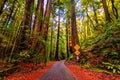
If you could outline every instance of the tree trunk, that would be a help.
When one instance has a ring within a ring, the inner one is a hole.
[[[118,11],[116,7],[114,5],[114,0],[111,0],[113,13],[116,18],[117,20],[118,18]]]
[[[53,29],[54,23],[52,21],[51,32],[51,40],[50,47],[51,45],[50,50],[50,57],[49,55],[50,60],[52,60],[53,50]]]
[[[79,49],[75,49],[75,45],[76,46],[78,47],[79,45],[79,41],[77,31],[76,20],[75,9],[75,5],[74,0],[71,0],[70,4],[70,8],[71,18],[71,23],[72,37],[72,47],[74,54],[78,56],[80,54],[76,54],[76,51],[80,53],[80,49],[78,48]]]
[[[22,20],[20,34],[20,38],[19,43],[20,41],[19,45],[20,43],[20,50],[25,50],[26,49],[28,44],[25,43],[26,39],[25,33],[26,35],[26,30],[30,30],[31,25],[32,21],[32,13],[31,9],[33,6],[34,0],[26,0],[26,3],[24,13]]]
[[[108,7],[106,3],[106,0],[102,0],[102,2],[105,14],[106,20],[106,21],[111,22],[110,13],[109,15]]]
[[[37,44],[37,36],[39,36],[41,28],[42,28],[43,16],[43,12],[44,0],[38,0],[37,9],[37,11],[35,19],[34,28],[33,35],[33,39],[31,49],[33,50],[38,47],[36,46]]]
[[[41,30],[40,35],[44,41],[41,41],[40,43],[40,47],[39,51],[40,49],[40,54],[43,56],[41,58],[42,62],[40,63],[45,63],[46,66],[46,61],[47,59],[45,57],[47,52],[46,51],[46,46],[44,42],[47,41],[48,30],[49,24],[50,15],[52,6],[52,0],[48,0],[47,3],[46,10],[44,15],[44,19]]]
[[[23,17],[22,21],[21,26],[23,26],[25,30],[29,28],[30,30],[32,19],[32,14],[33,14],[31,9],[32,9],[34,2],[34,0],[26,0],[26,3]]]
[[[69,57],[69,35],[70,35],[68,30],[70,29],[68,29],[69,25],[69,20],[66,20],[66,47],[67,51],[66,49],[67,57],[68,59]]]
[[[47,3],[46,11],[45,11],[43,24],[41,30],[41,35],[43,38],[43,39],[47,40],[48,28],[49,24],[49,20],[52,6],[52,0],[48,0]]]
[[[56,48],[55,59],[58,60],[59,60],[59,42],[60,30],[60,4],[59,6],[60,1],[58,1],[59,10],[58,13],[58,28],[57,39]]]

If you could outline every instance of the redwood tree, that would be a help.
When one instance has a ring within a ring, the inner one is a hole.
[[[46,51],[46,46],[44,42],[47,41],[48,30],[49,24],[50,15],[52,6],[52,0],[47,0],[46,10],[44,15],[44,19],[41,30],[40,35],[44,41],[41,41],[40,44],[40,49],[39,47],[40,52],[39,52],[41,55],[42,56],[41,59],[42,60],[41,63],[46,63],[46,58],[45,57],[47,52]]]
[[[74,53],[78,50],[75,49],[75,46],[79,46],[79,41],[77,32],[76,19],[75,9],[75,5],[74,0],[71,0],[70,3],[70,10],[71,20],[71,24],[72,38],[72,50]],[[80,52],[80,50],[77,51]]]
[[[43,17],[43,12],[44,0],[38,0],[37,9],[36,8],[36,12],[35,16],[36,14],[35,19],[34,28],[33,35],[33,39],[31,48],[33,51],[36,47],[37,43],[37,36],[39,36],[40,31],[42,27]]]
[[[30,30],[31,25],[32,21],[32,13],[31,8],[33,7],[34,1],[35,0],[26,0],[25,8],[24,13],[22,20],[20,33],[20,37],[19,40],[20,38],[19,42],[21,43],[19,43],[21,47],[20,46],[20,50],[22,50],[26,48],[25,45],[26,36],[25,38],[26,30],[30,29],[28,30]],[[26,44],[26,46],[27,46],[27,45]]]
[[[59,58],[58,54],[59,56],[59,42],[60,30],[60,0],[58,0],[58,5],[59,9],[58,14],[58,28],[57,39],[56,48],[55,59],[58,60]]]

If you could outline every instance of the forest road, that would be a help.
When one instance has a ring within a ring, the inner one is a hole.
[[[58,62],[53,65],[46,73],[41,76],[38,80],[75,80],[75,78],[68,68],[64,65],[65,60],[62,60]]]

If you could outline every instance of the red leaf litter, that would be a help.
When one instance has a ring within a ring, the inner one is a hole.
[[[68,68],[73,74],[75,76],[76,80],[120,80],[120,75],[108,75],[104,73],[101,73],[93,71],[88,69],[82,68],[74,63],[69,62],[69,63],[66,62],[65,64]],[[33,64],[28,64],[22,63],[21,66],[23,66],[23,65],[27,67],[25,69],[25,67],[20,69],[20,71],[16,71],[12,74],[11,74],[3,80],[38,80],[38,78],[40,78],[44,73],[48,71],[55,62],[49,62],[45,68],[41,69],[42,68],[37,68],[35,70],[36,65],[35,67]],[[52,80],[55,80],[55,76],[54,79]],[[38,67],[40,66],[37,66]]]
[[[45,72],[51,68],[51,66],[56,62],[50,62],[46,65],[47,66],[42,69],[41,68],[37,68],[37,70],[36,70],[34,65],[32,64],[28,64],[22,63],[21,66],[24,66],[22,65],[26,66],[26,68],[22,68],[20,71],[16,71],[12,74],[11,74],[7,77],[3,79],[6,80],[38,80],[38,78],[40,78]],[[37,65],[38,67],[40,66],[38,65]]]
[[[115,74],[117,75],[108,75],[104,73],[92,71],[93,70],[86,69],[79,66],[74,63],[73,64],[69,63],[65,63],[68,69],[73,73],[76,78],[76,80],[120,80],[120,75]]]

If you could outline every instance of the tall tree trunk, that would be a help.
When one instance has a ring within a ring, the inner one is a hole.
[[[69,57],[69,34],[70,36],[68,29],[69,31],[68,27],[69,29],[69,20],[66,20],[66,47],[67,51],[66,49],[67,57],[68,59]]]
[[[8,0],[3,0],[5,1],[0,1],[0,16],[2,14],[4,6],[7,1]]]
[[[29,30],[31,26],[32,16],[33,12],[32,14],[32,9],[34,2],[34,0],[26,0],[26,3],[23,17],[22,21],[21,26],[23,26],[25,30],[29,28]]]
[[[27,45],[25,45],[26,35],[25,37],[26,31],[26,30],[30,30],[32,19],[32,13],[31,8],[33,7],[34,1],[35,0],[26,0],[26,3],[24,13],[22,20],[20,34],[20,38],[19,43],[20,41],[19,45],[20,43],[20,50],[22,50],[26,49]]]
[[[80,54],[80,49],[79,49],[80,46],[79,46],[79,39],[78,39],[78,34],[77,34],[77,26],[76,26],[75,3],[74,3],[74,0],[71,0],[71,2],[70,2],[70,13],[71,13],[71,30],[72,30],[72,49],[73,49],[73,51],[75,53],[75,55],[77,55],[78,56]],[[78,49],[75,48],[77,46]],[[76,51],[77,51],[77,54],[76,54]],[[79,46],[79,47],[78,46]],[[78,58],[78,57],[77,57]]]
[[[40,44],[40,49],[39,49],[42,56],[41,58],[42,62],[40,63],[45,63],[46,66],[46,58],[45,57],[47,52],[46,51],[46,46],[44,42],[45,41],[47,41],[48,30],[49,24],[50,15],[52,6],[52,0],[48,0],[47,3],[46,10],[44,15],[44,19],[41,30],[40,35],[44,41],[41,41]]]
[[[118,18],[118,11],[114,4],[114,0],[111,0],[113,13],[116,18],[117,20]]]
[[[60,30],[60,4],[59,6],[60,1],[58,1],[59,10],[58,13],[58,28],[57,39],[56,48],[55,59],[58,60],[59,60],[59,42]]]
[[[49,55],[50,60],[52,60],[53,50],[53,30],[54,22],[52,22],[51,31],[51,40],[50,47],[51,45],[50,50],[50,57]]]
[[[102,0],[102,2],[105,14],[106,20],[106,21],[111,22],[110,13],[109,15],[108,7],[106,3],[106,0]]]
[[[36,47],[37,41],[37,36],[39,36],[42,26],[43,18],[43,12],[44,0],[38,0],[38,2],[36,12],[35,22],[34,25],[33,38],[31,49],[34,50],[37,46]]]
[[[46,11],[45,11],[43,24],[41,30],[41,35],[43,38],[43,39],[47,40],[48,29],[50,16],[52,5],[52,0],[48,0],[47,3]]]

